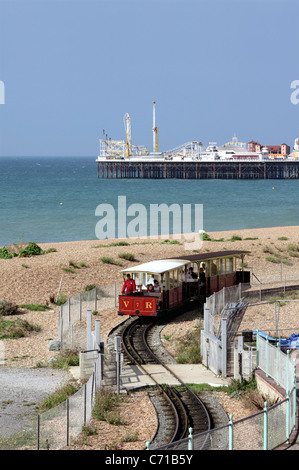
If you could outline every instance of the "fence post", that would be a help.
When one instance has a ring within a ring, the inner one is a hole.
[[[40,414],[38,414],[37,419],[37,450],[40,450]]]
[[[268,401],[264,402],[264,450],[268,450],[268,413],[267,406],[267,402]]]
[[[290,396],[288,391],[287,395],[286,410],[286,435],[287,443],[289,443],[289,439],[290,419]]]
[[[296,424],[296,403],[297,405],[296,398],[296,359],[294,359],[293,372],[293,428],[295,428]]]
[[[82,294],[80,291],[79,298],[79,318],[81,322],[82,319]]]
[[[189,430],[188,443],[188,450],[193,450],[193,430],[190,426]]]
[[[222,359],[221,357],[221,362],[222,376],[225,377],[227,376],[227,319],[222,318],[221,323],[221,327],[222,331],[221,340],[221,347],[222,347],[221,351]],[[217,364],[217,370],[219,370],[219,364]]]
[[[86,426],[86,401],[87,397],[86,390],[86,382],[84,385],[84,426]]]
[[[232,413],[229,417],[229,450],[233,450],[233,416]]]
[[[258,369],[259,363],[259,331],[257,328],[256,333],[256,366]]]
[[[268,351],[269,341],[268,336],[267,334],[266,341],[266,368],[265,366],[266,370],[266,377],[270,376],[268,374],[269,364],[268,355]]]
[[[92,349],[91,338],[91,317],[92,313],[91,310],[87,310],[87,320],[86,337],[86,349],[88,350]]]
[[[277,372],[277,378],[276,382],[278,386],[279,384],[279,367],[280,351],[280,345],[278,340],[277,342],[277,355],[276,362],[277,368],[276,366]]]
[[[290,364],[290,350],[287,350],[287,376],[286,383],[287,381],[286,386],[286,394],[289,394],[289,374],[290,370],[289,372]]]
[[[97,287],[95,287],[94,291],[95,291],[94,306],[94,310],[97,311]]]
[[[66,402],[67,406],[67,446],[69,446],[69,398],[67,398],[67,404]]]

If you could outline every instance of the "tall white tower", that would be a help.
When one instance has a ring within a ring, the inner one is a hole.
[[[127,112],[124,117],[124,124],[126,132],[126,155],[128,156],[132,154],[132,144],[131,125],[131,121],[130,116]]]
[[[155,107],[155,101],[153,101],[153,136],[153,152],[156,153],[158,152],[158,147],[157,130],[156,124]]]

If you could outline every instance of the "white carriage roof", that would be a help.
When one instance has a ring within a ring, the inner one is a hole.
[[[154,274],[161,274],[184,266],[191,262],[189,260],[177,259],[167,259],[165,260],[156,260],[145,263],[128,268],[120,271],[120,272],[125,273],[132,273],[143,272]]]

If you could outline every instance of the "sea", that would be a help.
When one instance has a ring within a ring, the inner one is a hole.
[[[171,179],[166,180],[146,179],[105,179],[97,178],[96,157],[46,157],[0,157],[0,246],[23,242],[45,243],[101,239],[108,238],[123,238],[124,233],[131,236],[130,223],[136,233],[141,236],[154,234],[151,230],[151,208],[165,204],[168,209],[174,204],[181,209],[190,208],[185,214],[191,214],[191,231],[196,232],[200,228],[207,232],[281,226],[292,226],[299,225],[299,180],[193,180]],[[172,235],[174,223],[169,215],[169,232],[161,233],[162,223],[159,218],[158,235]],[[199,227],[196,212],[200,207],[202,211],[202,227]],[[120,227],[120,218],[127,224],[128,230]]]

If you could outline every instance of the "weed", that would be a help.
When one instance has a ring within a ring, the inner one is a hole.
[[[106,421],[109,412],[111,412],[114,408],[119,406],[119,405],[123,399],[118,395],[109,390],[102,388],[97,392],[95,399],[93,410],[93,417],[100,421]]]
[[[131,253],[122,253],[118,255],[119,258],[124,259],[128,261],[136,261],[135,255]]]
[[[17,339],[26,336],[26,334],[34,331],[40,331],[42,327],[30,323],[26,320],[18,319],[14,321],[10,320],[4,320],[0,315],[0,339]]]
[[[6,316],[13,315],[17,313],[18,313],[18,305],[14,304],[13,302],[7,301],[3,299],[0,299],[0,316]]]
[[[233,235],[229,241],[234,242],[234,241],[238,241],[242,240],[242,237],[241,237],[237,235]]]
[[[119,261],[115,261],[112,257],[101,257],[100,259],[103,263],[108,264],[122,266],[122,265]]]
[[[39,407],[40,411],[46,411],[53,408],[63,402],[72,395],[77,392],[79,388],[78,384],[74,381],[71,380],[65,384],[60,387],[59,389],[49,396],[43,401]]]
[[[23,308],[27,310],[34,311],[45,311],[51,308],[47,305],[41,304],[22,304],[21,303],[20,308]]]

